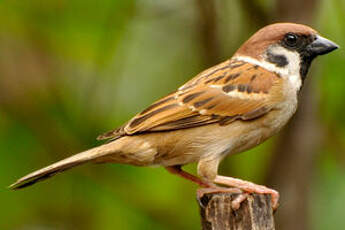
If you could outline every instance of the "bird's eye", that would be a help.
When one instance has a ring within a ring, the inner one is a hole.
[[[286,44],[287,45],[291,47],[292,47],[296,46],[298,38],[297,35],[289,33],[290,34],[286,34],[284,40]]]

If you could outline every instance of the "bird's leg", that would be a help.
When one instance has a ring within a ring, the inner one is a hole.
[[[240,207],[241,202],[245,200],[247,197],[245,193],[241,193],[243,191],[237,188],[232,188],[220,187],[212,183],[206,182],[199,178],[187,172],[183,171],[179,165],[177,166],[171,166],[165,167],[167,171],[173,174],[174,174],[191,181],[204,188],[197,189],[197,198],[200,204],[202,205],[200,198],[204,196],[204,194],[217,193],[238,193],[239,195],[232,202],[232,207],[235,211],[236,210]]]
[[[179,176],[186,179],[191,181],[197,184],[202,187],[207,188],[215,187],[217,186],[211,183],[208,183],[204,181],[198,177],[195,176],[187,172],[182,170],[180,165],[175,165],[177,166],[171,166],[165,167],[166,170],[171,173]]]
[[[279,199],[279,193],[276,191],[272,189],[266,187],[262,185],[258,185],[251,182],[246,181],[234,178],[217,175],[215,179],[214,180],[215,183],[224,185],[232,187],[238,188],[248,193],[271,194],[271,203],[273,210],[277,209],[279,205],[278,203]]]

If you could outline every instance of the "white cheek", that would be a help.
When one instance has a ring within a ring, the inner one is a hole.
[[[275,46],[270,48],[270,52],[277,55],[284,55],[288,61],[288,65],[281,67],[276,66],[276,65],[265,60],[264,61],[265,57],[262,58],[262,60],[258,60],[247,56],[235,56],[234,58],[238,60],[244,61],[252,64],[260,66],[270,71],[278,74],[282,77],[286,79],[290,82],[292,87],[296,90],[299,90],[302,84],[300,73],[300,58],[299,54],[295,51],[290,51],[283,47],[279,46]]]
[[[297,75],[293,75],[289,76],[289,78],[288,79],[291,84],[291,86],[292,86],[298,91],[300,88],[302,84],[302,81],[300,76],[299,74]]]
[[[300,61],[301,59],[299,53],[296,51],[291,51],[281,46],[276,45],[278,46],[273,46],[269,48],[269,52],[275,55],[279,55],[283,56],[287,59],[288,63],[288,65],[283,67],[276,67],[282,69],[283,69],[288,72],[288,75],[299,75],[300,69]]]
[[[281,75],[282,77],[287,79],[291,84],[291,85],[295,90],[299,90],[302,84],[300,73],[301,63],[300,65],[301,59],[299,53],[296,51],[291,51],[281,46],[274,46],[270,48],[270,52],[274,54],[279,55],[285,56],[289,64],[283,67],[275,67],[278,68],[283,69],[288,73],[282,74]]]

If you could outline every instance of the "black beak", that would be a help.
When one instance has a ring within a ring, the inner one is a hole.
[[[338,48],[339,48],[339,46],[333,42],[319,35],[317,35],[315,40],[310,44],[307,47],[308,52],[313,56],[323,55],[328,53]]]

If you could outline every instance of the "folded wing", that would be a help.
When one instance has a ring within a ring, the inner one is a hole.
[[[282,100],[281,87],[282,79],[277,75],[268,71],[261,67],[244,62],[231,59],[207,70],[201,73],[178,89],[177,91],[159,100],[134,117],[122,127],[99,136],[98,139],[115,139],[120,136],[131,135],[148,132],[176,130],[195,127],[212,123],[218,123],[221,125],[226,125],[237,119],[248,120],[257,118],[265,114],[269,111],[278,103]]]

